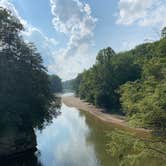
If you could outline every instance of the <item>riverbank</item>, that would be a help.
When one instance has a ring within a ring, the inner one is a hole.
[[[104,122],[109,123],[117,128],[123,129],[125,130],[134,132],[139,135],[143,136],[148,134],[149,132],[150,131],[142,128],[135,128],[129,127],[126,121],[125,122],[125,118],[126,117],[117,115],[106,113],[104,109],[98,108],[91,104],[82,100],[80,100],[80,98],[73,96],[62,96],[62,100],[64,104],[70,107],[75,107],[80,110],[87,112],[96,117]]]

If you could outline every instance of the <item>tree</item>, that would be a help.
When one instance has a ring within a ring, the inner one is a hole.
[[[0,8],[0,81],[0,125],[4,131],[6,126],[15,126],[21,128],[26,129],[39,126],[40,127],[45,120],[45,116],[48,120],[50,119],[49,114],[50,109],[49,108],[53,100],[53,97],[50,92],[49,87],[49,82],[47,72],[43,64],[42,58],[35,47],[32,43],[25,43],[19,32],[23,30],[23,26],[16,17],[11,14],[11,12],[6,9]]]
[[[166,38],[164,37],[166,29],[165,27],[162,32],[163,38],[158,41],[151,43],[144,43],[135,47],[134,49],[125,52],[115,53],[111,47],[100,50],[96,58],[96,63],[89,69],[80,74],[76,79],[81,78],[77,83],[76,90],[77,94],[80,98],[85,100],[98,106],[106,108],[107,110],[111,112],[114,110],[119,113],[119,110],[123,112],[126,116],[126,118],[130,125],[135,125],[133,126],[148,128],[154,131],[154,134],[164,137],[166,136],[166,103],[165,101],[166,95]]]
[[[166,27],[164,27],[161,32],[161,36],[162,40],[164,38],[166,38]]]
[[[83,74],[78,74],[76,78],[74,80],[73,79],[71,83],[72,85],[72,89],[75,91],[76,95],[79,95],[79,89],[82,79]]]
[[[96,63],[99,64],[103,64],[109,62],[112,56],[115,56],[115,54],[114,50],[110,47],[108,47],[108,48],[100,50],[96,58]]]
[[[77,81],[77,86],[76,91],[77,93],[81,98],[86,100],[98,106],[104,107],[108,109],[114,109],[118,110],[120,106],[119,99],[119,95],[117,91],[120,85],[128,81],[133,81],[140,77],[140,72],[141,70],[138,64],[134,63],[135,60],[133,56],[129,54],[120,54],[116,55],[112,48],[108,47],[108,48],[100,50],[96,58],[96,63],[93,67],[79,75],[76,80],[80,80],[81,81]]]
[[[108,134],[109,142],[107,148],[108,146],[108,152],[119,161],[119,165],[122,166],[133,166],[148,165],[154,166],[159,165],[164,166],[166,161],[166,154],[165,152],[166,146],[165,142],[161,142],[163,141],[158,139],[144,138],[139,138],[137,137],[133,134],[126,132],[118,130],[116,130],[109,133]]]
[[[50,84],[50,89],[52,93],[62,92],[62,83],[60,78],[56,75],[51,75],[49,76]]]
[[[120,92],[121,94],[121,99],[123,111],[125,112],[129,122],[132,125],[149,128],[153,130],[155,135],[161,136],[164,137],[166,136],[166,103],[165,99],[166,97],[166,70],[165,72],[166,66],[166,59],[157,57],[155,58],[150,59],[152,60],[146,62],[143,67],[142,79],[138,81],[134,82],[130,82],[123,85],[122,84]]]

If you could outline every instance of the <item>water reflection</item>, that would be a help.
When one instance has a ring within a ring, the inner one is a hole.
[[[5,166],[43,166],[40,162],[37,157],[37,152],[36,154],[33,152],[29,152],[22,154],[23,155],[17,157],[13,159],[9,159],[5,161],[1,162],[1,163],[0,165]]]
[[[78,111],[74,108],[70,108],[66,106],[63,103],[61,110],[62,114],[58,118],[53,120],[53,123],[43,130],[41,132],[39,131],[36,132],[37,136],[38,147],[36,147],[40,150],[41,156],[40,155],[39,158],[40,162],[45,166],[56,166],[54,165],[63,166],[95,166],[100,165],[100,164],[96,156],[95,150],[93,144],[88,144],[86,139],[89,134],[90,130],[86,123],[85,118],[85,116],[80,116]]]
[[[45,127],[41,130],[36,130],[37,141],[38,145],[37,146],[38,150],[35,154],[33,153],[26,154],[14,160],[10,160],[7,162],[0,165],[5,166],[117,166],[121,164],[119,158],[111,156],[111,154],[106,152],[107,144],[110,140],[106,135],[106,133],[115,130],[111,125],[100,121],[99,119],[87,113],[82,111],[78,111],[78,110],[74,108],[69,108],[63,104],[60,110],[61,114],[57,117],[56,116],[52,119],[52,123],[47,123]],[[150,165],[163,165],[158,161],[152,161],[147,157],[147,162],[143,161],[142,163],[138,163],[139,165],[146,166],[150,163]],[[126,149],[125,152],[119,152],[122,153],[127,153],[123,155],[128,155],[128,151]],[[124,142],[118,145],[123,147]]]

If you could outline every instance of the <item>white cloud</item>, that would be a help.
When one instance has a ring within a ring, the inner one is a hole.
[[[89,67],[93,64],[94,60],[89,50],[89,46],[93,43],[92,39],[93,35],[93,31],[95,27],[97,19],[91,16],[91,9],[89,5],[90,4],[83,3],[79,0],[50,0],[51,8],[52,13],[54,17],[52,21],[55,29],[59,32],[63,33],[64,34],[68,37],[68,42],[65,48],[63,48],[58,52],[56,52],[55,61],[55,65],[50,65],[49,68],[52,72],[57,71],[59,75],[60,75],[65,79],[69,79],[73,77],[74,77],[85,68]]]
[[[59,75],[64,77],[61,77],[65,80],[67,80],[73,78],[79,73],[83,71],[83,69],[87,69],[88,68],[95,62],[95,58],[89,50],[89,45],[87,44],[81,44],[76,50],[76,51],[73,50],[75,55],[67,57],[63,55],[69,52],[65,49],[60,50],[57,52],[55,52],[56,56],[54,56],[54,63],[48,66],[48,70],[52,73],[58,72],[56,73]]]
[[[83,71],[83,69],[88,68],[94,63],[95,59],[92,55],[91,51],[89,46],[93,44],[92,36],[93,38],[93,31],[95,27],[97,19],[91,16],[91,8],[88,3],[83,3],[79,0],[50,0],[50,4],[51,10],[53,17],[52,23],[57,32],[64,34],[68,39],[68,41],[65,48],[58,48],[57,45],[58,42],[55,39],[47,37],[41,30],[33,26],[26,20],[22,18],[17,10],[14,5],[10,0],[0,0],[0,5],[11,10],[14,15],[19,18],[19,19],[24,26],[26,30],[22,34],[26,40],[31,41],[29,42],[34,42],[42,56],[44,60],[45,66],[46,64],[50,73],[58,74],[64,80],[74,78],[78,73]]]
[[[30,42],[34,42],[38,49],[38,50],[41,54],[44,60],[45,64],[45,65],[49,65],[53,60],[53,52],[55,49],[57,45],[57,41],[56,40],[52,38],[48,38],[41,30],[35,27],[30,24],[24,19],[22,18],[17,10],[14,5],[14,4],[11,3],[10,0],[0,0],[0,6],[1,6],[10,10],[14,16],[15,15],[18,18],[23,25],[25,29],[25,31],[21,32],[21,33],[25,39],[26,40]]]
[[[160,26],[160,28],[166,25],[166,1],[164,0],[120,0],[119,3],[119,11],[117,23],[119,24],[130,25],[134,23],[135,23],[141,26],[156,26],[156,25]]]
[[[85,12],[89,15],[91,15],[91,6],[90,8],[89,4],[85,4],[84,8]]]
[[[29,26],[27,30],[26,28],[26,31],[23,31],[22,34],[24,38],[28,41],[35,43],[36,47],[37,47],[39,52],[40,52],[42,57],[44,61],[44,64],[48,66],[48,65],[52,64],[52,63],[54,59],[54,50],[56,49],[58,42],[53,38],[49,38],[45,35],[44,34],[42,31],[34,27]]]

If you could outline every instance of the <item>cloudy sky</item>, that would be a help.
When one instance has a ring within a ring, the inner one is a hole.
[[[75,77],[79,73],[88,68],[95,63],[95,58],[98,51],[102,48],[110,46],[117,52],[127,50],[135,46],[140,43],[159,39],[160,29],[166,25],[166,0],[0,0],[0,6],[9,8],[21,21],[25,28],[25,30],[22,34],[26,40],[35,43],[44,60],[44,62],[48,69],[48,72],[52,74],[58,74],[64,81]]]

